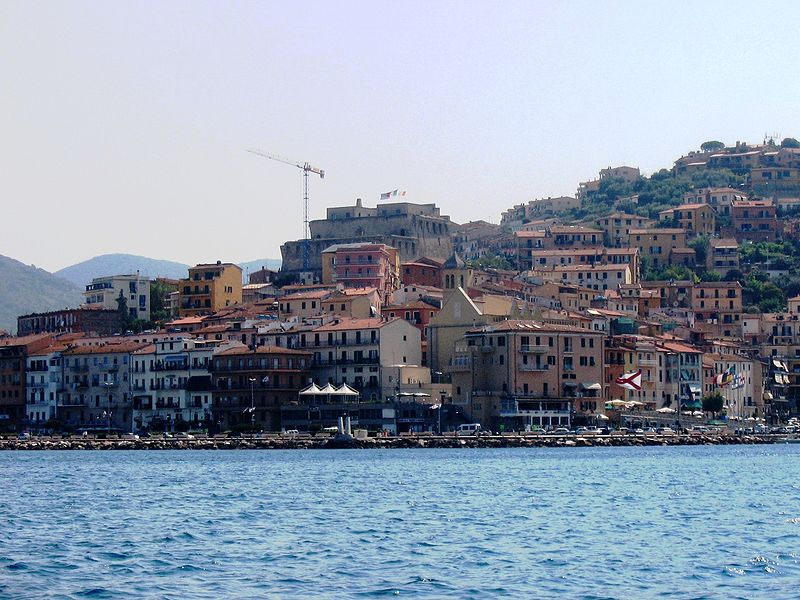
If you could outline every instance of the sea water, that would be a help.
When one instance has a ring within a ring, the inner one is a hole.
[[[85,451],[0,453],[0,598],[337,598],[393,596],[415,598],[800,598],[800,445],[630,448],[378,450],[330,451]]]

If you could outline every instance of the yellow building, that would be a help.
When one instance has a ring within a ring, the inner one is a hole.
[[[200,264],[189,268],[189,275],[187,279],[181,279],[179,283],[180,303],[180,317],[211,314],[227,306],[242,302],[242,270],[238,265],[218,261],[214,264]]]
[[[715,231],[715,211],[710,205],[702,203],[692,203],[690,204],[683,204],[672,209],[663,210],[659,213],[660,221],[665,222],[673,222],[687,233],[688,236],[693,237],[704,235],[712,236]]]
[[[686,249],[686,231],[678,228],[655,228],[651,229],[629,229],[629,246],[639,248],[639,256],[641,261],[647,261],[652,268],[659,268],[670,263],[672,250]]]

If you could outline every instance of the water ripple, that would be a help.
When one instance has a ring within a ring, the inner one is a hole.
[[[0,471],[13,485],[5,486],[0,508],[0,598],[118,598],[301,597],[522,598],[780,598],[800,584],[800,506],[795,499],[800,472],[800,447],[705,447],[459,450],[247,452],[243,451],[115,453],[21,452],[0,454]]]

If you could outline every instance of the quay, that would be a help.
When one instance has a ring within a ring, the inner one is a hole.
[[[284,449],[328,449],[347,448],[370,449],[414,448],[517,448],[620,447],[647,446],[772,444],[800,441],[792,436],[772,434],[759,434],[739,435],[731,433],[618,434],[600,435],[506,433],[499,435],[456,436],[452,435],[412,434],[396,436],[342,439],[327,434],[267,434],[230,437],[225,435],[181,437],[154,437],[134,439],[122,437],[96,438],[77,436],[42,436],[26,438],[0,438],[0,450],[145,450]]]

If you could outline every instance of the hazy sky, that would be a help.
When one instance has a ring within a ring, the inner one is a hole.
[[[2,201],[1,254],[53,270],[101,253],[126,252],[191,263],[217,259],[237,261],[279,256],[280,242],[302,236],[302,177],[299,169],[247,154],[244,148],[257,147],[325,168],[327,178],[311,180],[311,218],[323,218],[325,207],[349,204],[359,197],[372,206],[384,190],[407,189],[407,201],[436,203],[457,222],[483,218],[497,223],[503,209],[539,196],[574,194],[578,182],[593,177],[601,167],[628,163],[651,173],[707,140],[760,142],[767,131],[800,138],[800,3],[725,2],[340,2],[54,2],[0,1],[0,197]]]

